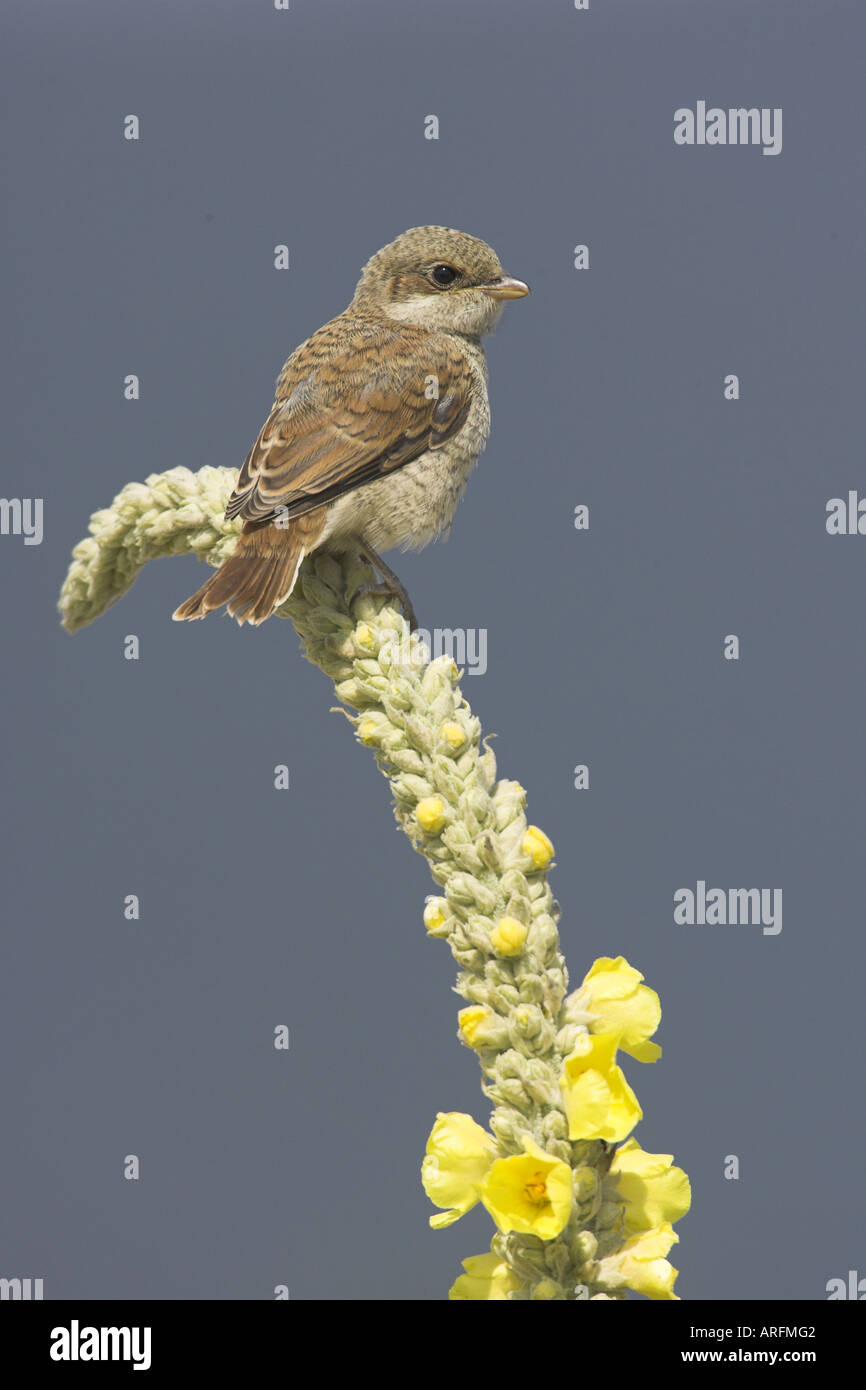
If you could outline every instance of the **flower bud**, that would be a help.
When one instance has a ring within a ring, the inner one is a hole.
[[[458,1020],[461,1037],[468,1046],[477,1050],[492,1048],[501,1049],[508,1041],[508,1031],[501,1018],[493,1011],[481,1005],[472,1005],[461,1010],[458,1015]]]
[[[522,840],[521,847],[524,853],[530,857],[535,868],[541,871],[547,867],[554,855],[554,846],[545,833],[536,826],[529,826]]]
[[[562,1301],[566,1298],[562,1286],[550,1278],[541,1280],[532,1287],[530,1298],[535,1301]]]
[[[430,897],[424,909],[423,918],[425,928],[431,936],[444,937],[448,935],[449,929],[448,919],[449,911],[447,901],[440,897]]]
[[[460,724],[450,721],[442,725],[439,732],[440,742],[453,752],[458,750],[466,743],[466,735]]]
[[[491,943],[498,954],[507,957],[514,957],[522,954],[528,933],[527,927],[515,918],[504,915],[499,921],[490,936]]]

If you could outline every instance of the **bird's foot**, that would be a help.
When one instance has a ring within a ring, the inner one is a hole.
[[[399,602],[411,633],[419,628],[414,609],[407,590],[398,577],[373,549],[359,539],[357,545],[359,556],[379,572],[381,578],[379,582],[362,584],[351,596],[349,602],[352,603],[358,598],[369,595],[381,595],[394,598]]]
[[[411,632],[417,630],[419,625],[410,599],[407,592],[402,584],[396,586],[384,580],[379,582],[365,584],[356,590],[352,597],[352,602],[359,598],[370,595],[380,595],[394,598],[398,600]]]

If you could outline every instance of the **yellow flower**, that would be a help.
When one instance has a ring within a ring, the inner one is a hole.
[[[665,1257],[678,1238],[668,1223],[662,1223],[651,1230],[630,1237],[616,1254],[607,1257],[599,1262],[598,1282],[613,1288],[629,1287],[636,1292],[645,1294],[652,1300],[679,1300],[672,1288],[678,1273]]]
[[[373,648],[375,638],[372,629],[367,625],[363,623],[358,625],[355,631],[355,640],[361,647],[369,650]]]
[[[619,1048],[640,1062],[654,1062],[661,1056],[661,1047],[648,1041],[658,1027],[662,1015],[658,993],[641,983],[644,977],[621,956],[615,959],[603,957],[596,960],[573,999],[576,1007],[587,1010],[594,1015],[593,1032],[620,1034]]]
[[[458,1021],[461,1038],[469,1046],[477,1050],[493,1049],[501,1051],[508,1046],[510,1039],[508,1026],[505,1020],[491,1008],[479,1005],[472,1005],[459,1011]]]
[[[554,846],[545,833],[539,828],[535,826],[529,826],[522,839],[521,846],[523,852],[529,856],[537,869],[545,869],[554,856]]]
[[[643,1115],[640,1107],[620,1068],[615,1063],[618,1035],[581,1034],[576,1040],[574,1053],[565,1060],[562,1082],[570,1139],[603,1139],[610,1143],[624,1140]]]
[[[372,744],[375,740],[379,731],[379,725],[376,720],[367,718],[360,721],[357,727],[358,737],[361,742],[366,745]]]
[[[481,1184],[490,1166],[495,1145],[495,1139],[468,1115],[458,1112],[440,1113],[429,1137],[422,1166],[422,1180],[427,1195],[436,1206],[449,1209],[441,1215],[430,1217],[430,1225],[436,1229],[452,1224],[479,1201]]]
[[[572,1205],[572,1178],[570,1166],[544,1152],[529,1137],[523,1139],[525,1154],[498,1159],[493,1162],[481,1186],[481,1200],[501,1232],[533,1233],[545,1240],[552,1239],[563,1230],[568,1221]]]
[[[447,920],[448,906],[446,900],[440,897],[429,899],[424,910],[423,919],[426,930],[433,935],[440,934]]]
[[[465,1273],[459,1277],[449,1291],[449,1300],[486,1301],[507,1300],[509,1292],[519,1289],[521,1285],[519,1279],[507,1263],[499,1258],[491,1249],[490,1253],[470,1257],[462,1262]]]
[[[672,1166],[673,1155],[646,1153],[634,1139],[629,1139],[617,1149],[610,1167],[610,1175],[616,1178],[618,1191],[626,1203],[624,1216],[626,1228],[633,1232],[646,1231],[663,1224],[677,1221],[689,1210],[691,1198],[690,1183],[687,1175],[680,1167]]]
[[[458,1016],[459,1029],[467,1043],[470,1047],[475,1047],[482,1031],[483,1027],[489,1016],[489,1012],[484,1006],[470,1006],[459,1011]]]
[[[508,957],[518,956],[522,953],[528,933],[527,927],[517,919],[509,916],[503,916],[499,921],[491,934],[491,942],[498,954]]]
[[[447,744],[452,750],[456,751],[466,741],[466,736],[462,727],[457,722],[447,722],[441,726],[440,735],[441,740]]]
[[[441,797],[430,797],[420,800],[416,809],[416,818],[421,829],[430,834],[435,834],[442,829],[446,821],[445,807]]]

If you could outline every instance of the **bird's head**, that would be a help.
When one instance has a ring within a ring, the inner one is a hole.
[[[529,295],[528,285],[505,274],[494,250],[482,240],[445,226],[422,226],[406,231],[375,254],[364,267],[352,305],[422,327],[477,337],[493,328],[505,300]]]

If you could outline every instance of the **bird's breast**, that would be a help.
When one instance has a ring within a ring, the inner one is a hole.
[[[461,429],[441,447],[429,450],[390,475],[364,485],[345,495],[332,504],[320,543],[360,535],[375,550],[382,551],[394,548],[421,549],[449,528],[469,476],[486,442],[491,423],[483,360],[478,367],[472,363],[476,379],[469,412]]]

